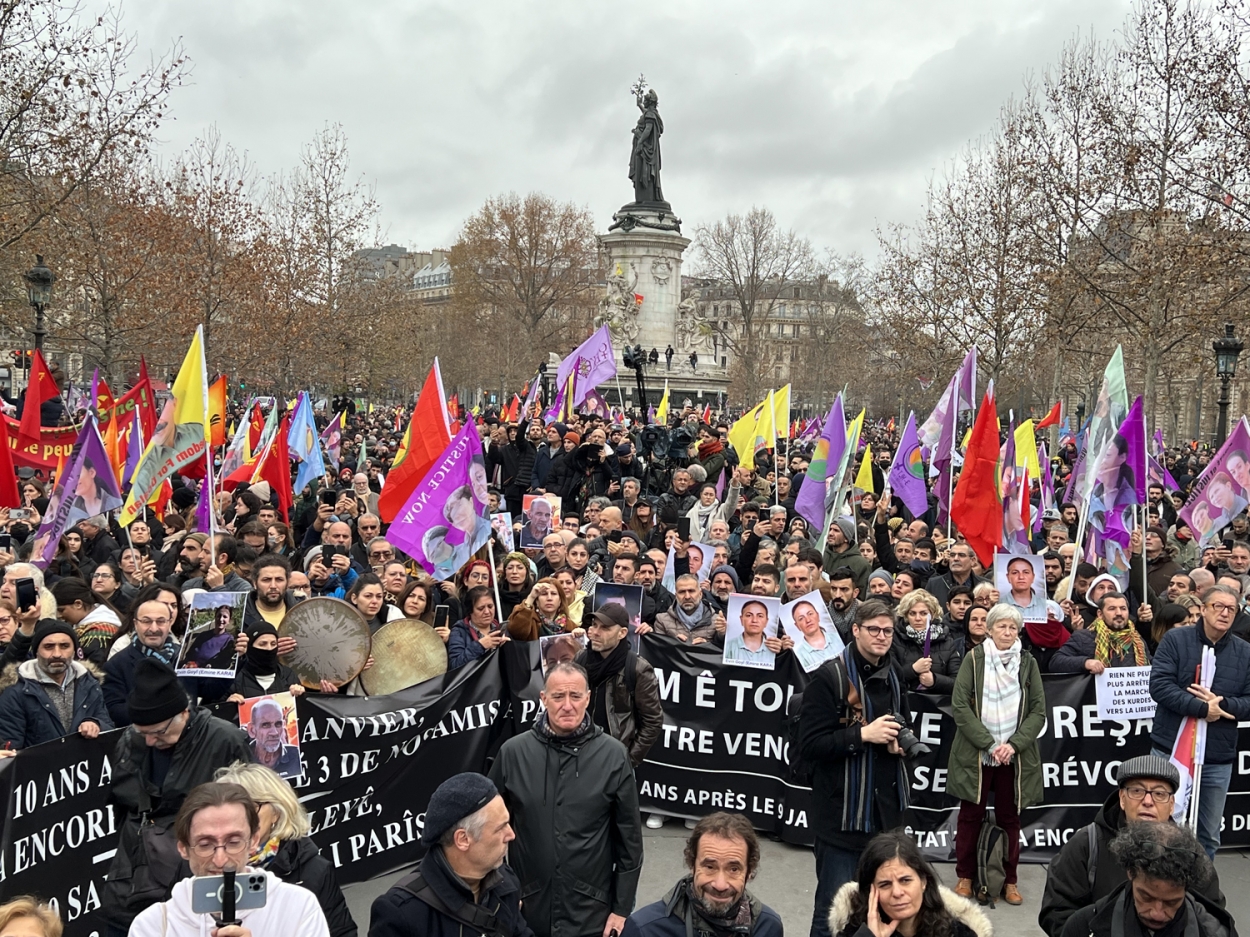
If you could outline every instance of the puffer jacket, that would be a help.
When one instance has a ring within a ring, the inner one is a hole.
[[[676,605],[669,609],[656,615],[653,627],[656,634],[677,639],[689,644],[696,638],[702,638],[709,643],[722,644],[722,636],[717,633],[713,621],[715,610],[704,600],[701,604],[699,623],[693,628],[689,628],[678,618]]]
[[[932,660],[932,672],[934,679],[933,687],[922,687],[919,674],[912,667],[924,654],[923,643],[913,640],[908,633],[904,622],[896,621],[894,641],[891,646],[890,655],[901,676],[906,682],[909,691],[948,694],[953,690],[962,657],[961,644],[941,622],[932,622],[929,653]]]
[[[977,905],[970,900],[959,896],[943,885],[939,889],[944,906],[955,920],[951,937],[991,937],[993,931],[990,921]],[[854,929],[849,925],[852,909],[852,897],[858,889],[858,883],[848,882],[839,889],[829,910],[828,921],[830,933],[837,937],[873,937],[866,923]]]
[[[588,719],[575,734],[562,738],[549,733],[545,713],[531,730],[504,742],[489,774],[506,801],[516,833],[509,857],[521,883],[520,897],[525,918],[536,933],[548,937],[601,937],[609,914],[627,917],[633,910],[643,855],[637,788],[627,749]]]
[[[73,721],[68,727],[63,725],[58,711],[41,681],[36,659],[16,664],[8,664],[0,677],[0,740],[19,750],[57,739],[76,732],[85,721],[95,722],[102,732],[111,730],[113,726],[101,690],[102,672],[90,662],[71,661],[73,688]]]
[[[335,876],[333,862],[321,855],[315,841],[305,838],[283,841],[266,868],[285,883],[299,886],[312,892],[325,916],[331,937],[357,937],[357,927]]]
[[[1110,844],[1127,822],[1120,804],[1119,788],[1111,792],[1092,823],[1075,831],[1049,864],[1044,895],[1038,917],[1039,926],[1051,937],[1059,937],[1068,919],[1080,909],[1093,904],[1115,891],[1125,880],[1126,874],[1111,852]],[[1210,878],[1194,889],[1220,907],[1226,905],[1215,869],[1212,864]],[[1091,888],[1090,869],[1090,828],[1094,833],[1094,876]]]
[[[631,650],[627,654],[623,670],[607,679],[605,702],[610,735],[622,743],[629,751],[631,764],[636,768],[645,758],[647,753],[658,739],[663,727],[663,711],[659,695],[658,682],[651,664]],[[592,650],[582,650],[575,660],[578,664],[585,667]],[[635,675],[632,700],[627,675],[632,668]]]

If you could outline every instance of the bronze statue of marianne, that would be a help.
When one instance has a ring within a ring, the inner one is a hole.
[[[653,89],[647,89],[644,94],[638,96],[637,103],[641,113],[634,131],[629,176],[634,185],[635,203],[664,203],[660,180],[661,159],[660,138],[663,132],[663,122],[658,113],[658,97]]]

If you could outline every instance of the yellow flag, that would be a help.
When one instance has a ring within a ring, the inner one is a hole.
[[[765,449],[775,450],[777,437],[775,394],[771,390],[768,397],[761,405],[762,409],[757,420],[753,441],[753,449],[757,451]]]
[[[669,391],[668,380],[666,379],[662,397],[656,409],[656,421],[662,425],[666,423],[669,410]]]
[[[1029,480],[1040,480],[1042,476],[1038,456],[1033,419],[1027,419],[1016,429],[1014,434],[1016,467],[1027,469]]]
[[[854,487],[866,493],[875,493],[874,484],[873,482],[871,444],[868,444],[865,449],[864,456],[855,481]]]
[[[850,469],[853,463],[862,431],[866,411],[862,409],[848,427],[847,434],[846,465],[844,477],[849,477]]]
[[[788,383],[774,395],[773,412],[774,426],[786,437],[790,436],[791,421],[790,417],[791,385]]]
[[[172,392],[175,404],[173,414],[174,423],[180,426],[188,424],[199,424],[207,430],[207,373],[201,336],[203,327],[198,327],[173,385]]]
[[[756,437],[756,428],[766,402],[762,402],[743,415],[730,429],[727,435],[728,440],[738,454],[740,464],[746,468],[754,468],[754,444]]]

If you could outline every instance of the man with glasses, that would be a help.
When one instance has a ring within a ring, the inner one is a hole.
[[[876,834],[900,827],[907,804],[908,774],[896,739],[901,726],[894,714],[903,719],[911,712],[906,688],[890,664],[890,650],[894,636],[893,610],[880,600],[867,600],[858,606],[848,648],[813,672],[801,702],[799,743],[802,757],[812,767],[811,828],[814,834],[817,877],[811,937],[829,937],[827,913],[840,886],[855,879],[860,854]],[[845,779],[870,776],[873,783],[848,786]]]
[[[102,897],[109,935],[124,935],[136,915],[151,904],[167,900],[179,875],[179,858],[159,846],[168,845],[169,834],[184,800],[196,787],[212,780],[217,769],[250,759],[246,736],[235,726],[194,705],[171,668],[154,657],[142,656],[133,668],[132,686],[126,697],[123,724],[132,724],[118,741],[112,757],[112,797],[120,835]],[[146,602],[138,609],[140,618],[156,617],[156,605],[169,614],[162,603]],[[249,853],[235,859],[240,869]],[[229,688],[231,681],[217,681]]]
[[[1126,825],[1136,822],[1171,822],[1171,812],[1180,778],[1177,768],[1167,760],[1154,755],[1143,755],[1129,759],[1120,765],[1116,778],[1118,786],[1109,796],[1092,823],[1072,834],[1048,867],[1046,887],[1038,919],[1039,924],[1050,937],[1059,937],[1067,920],[1077,911],[1106,897],[1125,882],[1126,872],[1111,850],[1111,842]],[[1210,876],[1195,889],[1222,907],[1225,903],[1213,865]]]
[[[381,536],[381,520],[376,514],[361,514],[355,524],[358,541],[352,544],[350,551],[351,559],[365,569],[378,565],[378,560],[371,557],[372,540]]]
[[[220,926],[211,915],[192,911],[193,878],[183,879],[173,888],[169,900],[149,906],[135,919],[129,933],[135,937],[196,937],[208,933],[225,937],[329,937],[328,923],[314,893],[298,884],[287,884],[271,871],[263,871],[266,881],[266,900],[263,907],[236,911],[237,925]],[[262,871],[248,866],[249,858],[258,847],[259,808],[242,786],[233,783],[215,782],[202,784],[189,793],[178,812],[173,825],[179,855],[186,860],[193,876],[218,876],[228,869],[241,873]]]
[[[489,773],[513,819],[517,837],[508,853],[520,881],[525,919],[537,936],[600,937],[621,933],[634,905],[643,856],[637,787],[628,749],[597,725],[589,712],[591,696],[588,672],[573,662],[560,662],[549,669],[541,696],[544,709],[530,731],[505,741]]]
[[[945,605],[949,591],[956,585],[968,585],[973,588],[986,580],[978,577],[972,572],[976,557],[971,547],[963,542],[955,542],[950,547],[948,555],[948,572],[942,575],[933,577],[928,580],[927,589],[938,601],[940,605]]]
[[[1240,606],[1237,591],[1217,584],[1204,591],[1201,622],[1195,627],[1175,628],[1166,633],[1155,654],[1150,679],[1150,691],[1157,707],[1151,730],[1152,753],[1167,760],[1187,716],[1208,720],[1204,766],[1199,791],[1198,838],[1212,860],[1218,847],[1225,802],[1238,745],[1238,721],[1250,719],[1250,644],[1229,633]],[[1205,648],[1215,649],[1215,675],[1209,690],[1195,683],[1194,676]]]
[[[180,642],[172,635],[173,616],[169,605],[154,599],[143,603],[133,610],[133,639],[130,644],[107,660],[102,690],[105,703],[115,726],[125,726],[131,723],[127,704],[128,696],[134,688],[138,663],[148,659],[154,659],[172,668],[177,657]],[[206,702],[214,702],[224,699],[231,691],[232,681],[212,678],[181,677],[185,695]],[[247,634],[241,630],[235,642],[236,653],[241,657],[246,653],[248,642]]]

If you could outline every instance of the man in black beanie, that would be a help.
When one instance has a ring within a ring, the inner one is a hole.
[[[199,784],[211,782],[217,769],[250,759],[246,738],[234,725],[193,706],[173,670],[155,657],[143,657],[134,666],[131,688],[126,700],[131,727],[118,741],[113,757],[112,796],[121,832],[102,898],[110,935],[125,935],[133,918],[149,904],[167,900],[179,874],[180,858],[177,853],[173,821],[186,795]],[[140,833],[144,817],[152,826],[145,839]]]
[[[36,655],[33,659],[9,664],[0,676],[0,740],[16,749],[22,749],[77,732],[89,739],[113,728],[101,690],[102,672],[80,659],[77,636],[73,626],[59,620],[43,619],[37,624],[30,644]]]
[[[514,838],[509,813],[493,782],[481,774],[466,772],[451,777],[438,787],[427,805],[421,842],[429,848],[417,872],[403,879],[372,903],[369,937],[459,937],[463,933],[497,934],[501,937],[534,937],[521,914],[518,879],[506,861],[508,845]]]

